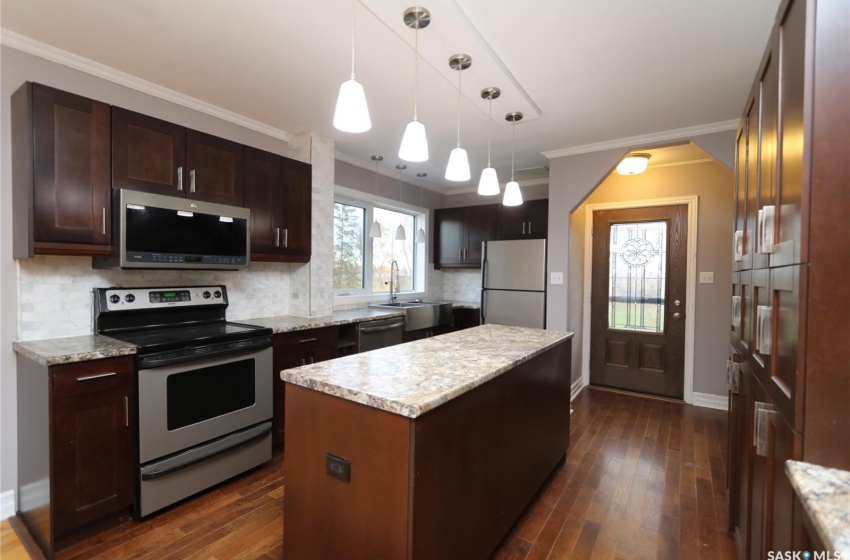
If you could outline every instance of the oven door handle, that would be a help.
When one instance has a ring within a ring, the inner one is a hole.
[[[271,423],[262,428],[260,432],[247,439],[238,442],[232,445],[203,455],[192,459],[186,462],[159,470],[152,471],[141,475],[142,481],[154,480],[184,469],[203,461],[230,451],[264,437],[272,430]]]
[[[271,336],[259,339],[255,339],[233,343],[218,348],[177,351],[138,357],[138,364],[139,370],[160,367],[222,356],[232,356],[264,349],[272,346]],[[233,344],[245,344],[237,347]]]

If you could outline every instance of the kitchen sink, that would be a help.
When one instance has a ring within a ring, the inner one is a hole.
[[[374,309],[399,310],[405,313],[404,331],[410,331],[446,325],[451,324],[452,314],[452,304],[447,302],[416,301],[418,302],[398,302],[374,304],[368,306]]]

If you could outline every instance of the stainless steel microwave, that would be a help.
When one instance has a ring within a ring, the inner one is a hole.
[[[94,268],[235,270],[247,268],[250,263],[250,209],[123,189],[113,192],[113,255],[93,258]]]

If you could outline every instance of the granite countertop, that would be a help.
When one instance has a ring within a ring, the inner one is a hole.
[[[841,552],[843,557],[850,557],[850,472],[837,469],[828,468],[808,463],[788,460],[785,465],[786,473],[822,542],[833,552]]]
[[[43,365],[51,366],[119,356],[136,354],[137,349],[135,345],[100,335],[83,335],[79,336],[13,342],[13,350]],[[281,333],[376,320],[387,318],[404,316],[404,312],[386,311],[371,309],[358,309],[338,312],[326,316],[308,317],[284,316],[231,321],[241,323],[273,328],[274,333]]]
[[[281,375],[284,381],[411,418],[415,418],[463,394],[572,337],[572,333],[489,324],[443,335],[283,371]]]
[[[283,316],[247,319],[236,321],[242,323],[264,327],[271,327],[275,334],[318,328],[342,325],[404,316],[404,311],[391,311],[363,308],[336,312],[331,315],[309,317]]]
[[[136,354],[136,346],[131,344],[100,335],[83,335],[78,336],[28,341],[13,341],[13,350],[43,365],[49,366]]]

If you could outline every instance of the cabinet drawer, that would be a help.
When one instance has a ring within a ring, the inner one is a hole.
[[[313,329],[275,335],[273,342],[275,353],[289,353],[312,352],[323,348],[332,347],[335,349],[338,341],[338,327],[325,327],[327,328]]]
[[[127,357],[103,359],[56,366],[52,367],[53,393],[53,399],[59,399],[81,395],[103,390],[134,385],[134,357]]]

